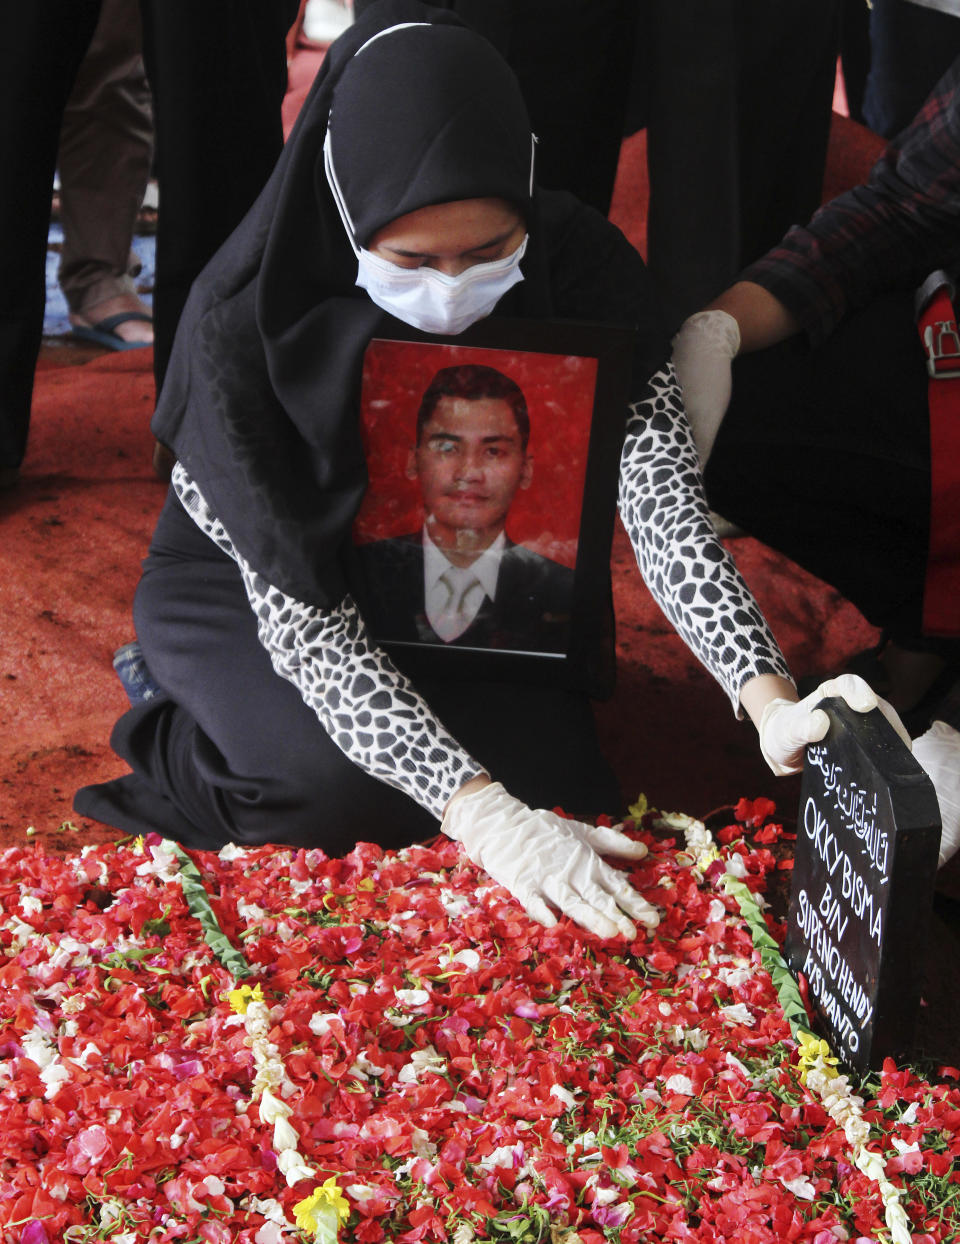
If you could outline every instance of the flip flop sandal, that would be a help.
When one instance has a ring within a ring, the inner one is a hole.
[[[121,324],[133,321],[141,321],[153,324],[152,316],[141,311],[122,312],[99,321],[90,326],[73,325],[71,329],[72,336],[81,340],[91,342],[112,350],[118,351],[150,347],[152,342],[126,341],[114,331]]]

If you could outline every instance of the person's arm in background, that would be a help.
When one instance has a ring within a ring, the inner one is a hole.
[[[960,59],[943,78],[911,126],[888,146],[865,183],[835,198],[819,210],[807,225],[793,227],[778,246],[742,272],[739,280],[684,323],[674,340],[674,358],[702,463],[706,463],[731,395],[731,363],[736,354],[769,347],[802,330],[814,346],[825,338],[849,309],[861,307],[882,291],[916,288],[933,269],[960,261]]]
[[[736,320],[738,334],[737,353],[745,353],[766,348],[779,343],[801,330],[801,325],[797,317],[773,294],[761,285],[747,280],[740,280],[710,303],[705,312],[721,310]]]

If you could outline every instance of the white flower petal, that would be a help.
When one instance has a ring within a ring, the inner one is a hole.
[[[816,1188],[806,1177],[801,1176],[791,1179],[779,1179],[782,1185],[800,1199],[807,1200],[812,1200],[816,1194]]]

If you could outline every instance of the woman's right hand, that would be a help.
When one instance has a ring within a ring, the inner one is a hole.
[[[637,932],[633,920],[651,929],[659,923],[659,912],[631,887],[623,873],[604,862],[597,852],[632,859],[644,858],[646,847],[612,828],[595,827],[543,810],[533,810],[508,794],[501,784],[475,779],[450,800],[441,827],[448,836],[463,843],[467,856],[513,894],[531,918],[548,927],[556,923],[553,907],[598,936],[636,938]]]
[[[824,739],[831,723],[825,711],[818,707],[822,700],[831,697],[844,700],[853,711],[865,713],[878,708],[908,748],[912,747],[910,737],[894,708],[875,693],[866,681],[857,675],[845,674],[823,682],[802,700],[774,697],[767,701],[759,717],[758,728],[761,752],[774,774],[782,777],[802,770],[806,746]]]

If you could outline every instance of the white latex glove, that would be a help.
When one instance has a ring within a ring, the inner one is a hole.
[[[736,319],[725,311],[711,310],[697,313],[687,319],[673,339],[673,363],[683,391],[684,404],[700,457],[701,467],[705,467],[730,400],[732,384],[731,364],[740,347],[740,330]]]
[[[806,744],[821,741],[829,728],[829,719],[825,711],[815,708],[821,700],[828,697],[841,697],[854,711],[865,712],[878,707],[909,748],[910,737],[892,706],[876,694],[861,677],[849,673],[821,683],[816,690],[797,703],[778,698],[770,701],[764,708],[758,728],[761,752],[774,774],[781,776],[797,772],[802,766]]]
[[[513,894],[531,918],[548,927],[556,923],[551,904],[586,929],[605,939],[620,934],[632,941],[638,931],[627,915],[651,929],[659,924],[659,913],[631,887],[623,873],[605,863],[596,852],[632,859],[644,858],[646,847],[612,828],[590,826],[543,810],[533,810],[508,794],[499,782],[453,799],[442,822],[443,833],[463,844],[469,858]]]
[[[942,830],[938,865],[942,867],[960,848],[960,733],[945,722],[936,720],[926,733],[918,737],[913,743],[913,754],[933,782],[940,807]]]

